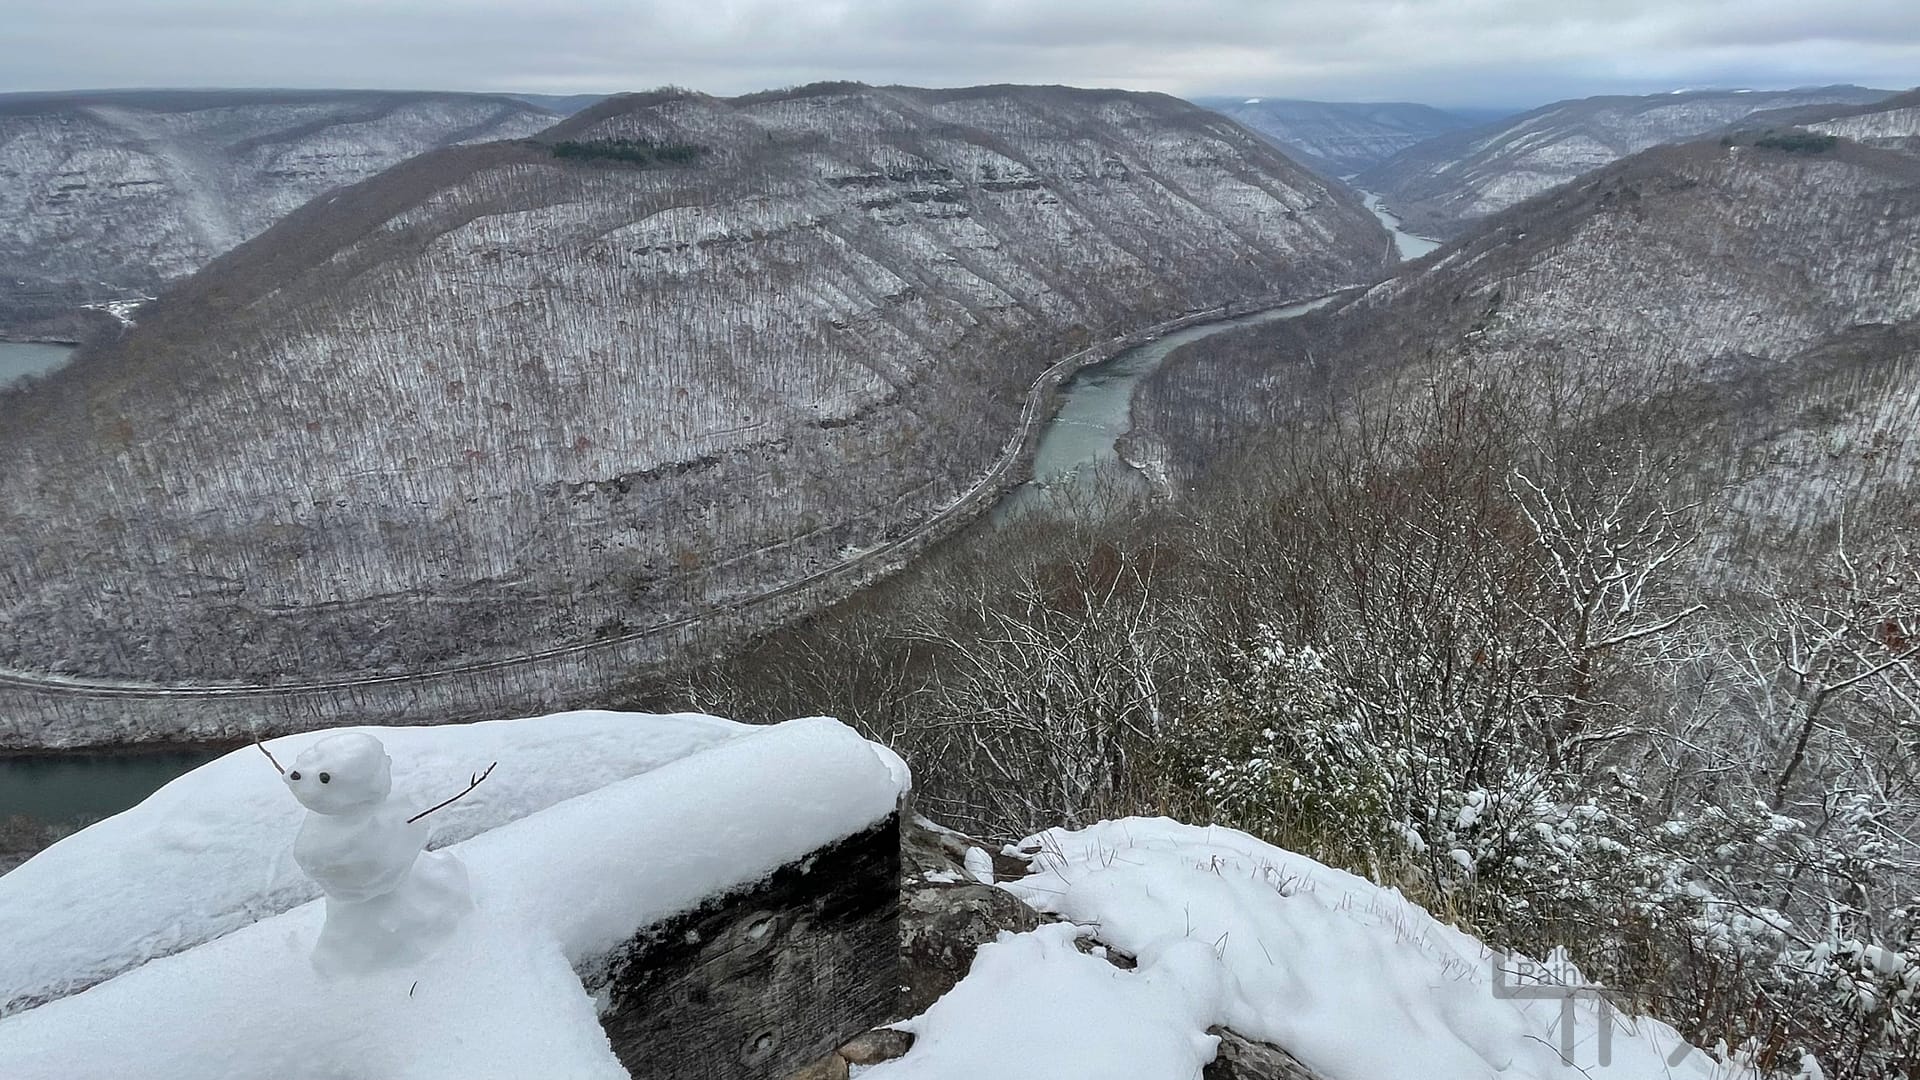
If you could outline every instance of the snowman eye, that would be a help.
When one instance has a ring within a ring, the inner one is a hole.
[[[330,774],[326,772],[321,772],[319,775],[319,780],[322,784],[326,784],[330,782]]]
[[[297,781],[301,779],[301,775],[299,771],[296,770],[288,773],[288,780]]]

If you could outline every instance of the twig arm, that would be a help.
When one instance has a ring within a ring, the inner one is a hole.
[[[279,773],[284,775],[286,770],[277,760],[268,748],[265,746],[263,741],[256,740],[255,745],[267,758],[273,765]]]
[[[407,819],[408,824],[415,822],[426,816],[455,802],[469,793],[488,777],[497,765],[497,761],[490,764],[485,771],[472,777],[468,786],[462,791],[442,802]]]

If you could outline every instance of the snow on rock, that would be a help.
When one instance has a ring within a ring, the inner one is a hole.
[[[863,1080],[968,1080],[972,1078],[1070,1080],[1195,1078],[1214,1056],[1217,1038],[1206,1031],[1227,993],[1224,970],[1216,954],[1202,942],[1173,940],[1130,972],[1079,950],[1073,942],[1088,932],[1067,924],[1051,924],[1025,934],[1002,934],[997,941],[982,946],[967,977],[923,1015],[898,1026],[917,1035],[910,1054],[862,1073]],[[1043,1017],[1044,1032],[1033,1031]]]
[[[471,871],[476,908],[436,955],[407,970],[323,979],[307,961],[322,921],[321,905],[310,903],[175,956],[160,958],[82,993],[0,1020],[0,1077],[16,1080],[284,1078],[624,1078],[576,972],[647,925],[755,881],[814,850],[867,828],[893,812],[904,789],[898,759],[834,720],[815,718],[753,729],[640,775],[567,800],[459,844],[456,849]]]
[[[969,846],[965,852],[963,864],[968,874],[978,883],[990,885],[994,883],[994,871],[991,857],[983,849]]]
[[[320,892],[294,863],[289,845],[305,814],[265,756],[247,746],[176,779],[139,805],[64,839],[0,878],[0,1015],[92,985],[151,959],[193,946],[312,899]],[[365,727],[287,736],[266,743],[281,762],[290,762],[326,735],[347,731],[377,736],[393,756],[393,790],[424,808],[460,788],[473,772],[499,760],[497,772],[469,796],[429,817],[441,844],[462,840],[565,800],[704,750],[757,729],[715,717],[585,711],[473,724],[400,728]]]
[[[942,1050],[945,1041],[996,1042],[985,1026],[962,1029],[967,1013],[1001,1024],[999,1040],[1033,1016],[1094,1010],[1117,1017],[1135,1000],[1153,997],[1160,982],[1179,982],[1194,1001],[1217,1002],[1211,1013],[1168,1006],[1108,1029],[1150,1042],[1135,1026],[1155,1023],[1175,1043],[1215,1024],[1285,1049],[1330,1080],[1481,1080],[1491,1074],[1521,1080],[1590,1076],[1603,1051],[1611,1054],[1610,1078],[1722,1078],[1748,1075],[1692,1049],[1665,1023],[1609,1012],[1592,991],[1572,995],[1572,1061],[1563,1059],[1562,1019],[1568,995],[1540,985],[1546,968],[1502,953],[1435,919],[1397,892],[1226,828],[1186,826],[1164,819],[1125,819],[1077,831],[1049,830],[1020,845],[1034,854],[1030,876],[1003,886],[1032,906],[1097,930],[1102,941],[1141,957],[1137,973],[1113,972],[1104,983],[1057,953],[1051,938],[1018,947],[1029,957],[1026,988],[1003,987],[997,994],[1034,993],[1025,1006],[998,1014],[978,1002],[985,986],[1016,982],[1002,965],[1015,951],[1005,941],[987,951],[952,995],[913,1023],[932,1046],[912,1052],[886,1080],[979,1075],[1196,1077],[1198,1068],[1172,1054],[1137,1059],[1154,1066],[1098,1071],[944,1068],[962,1052]],[[1186,942],[1220,958],[1223,994],[1195,958],[1172,950]],[[1071,1042],[1071,1029],[1036,1042]]]

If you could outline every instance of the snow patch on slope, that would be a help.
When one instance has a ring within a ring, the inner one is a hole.
[[[967,977],[921,1016],[898,1026],[917,1035],[910,1055],[862,1073],[864,1080],[932,1080],[1031,1077],[1052,1080],[1098,1080],[1196,1077],[1214,1056],[1217,1038],[1206,1032],[1227,990],[1220,961],[1206,945],[1193,941],[1172,942],[1164,952],[1129,972],[1076,948],[1075,940],[1089,932],[1068,924],[1053,924],[1023,935],[1006,934],[981,948]],[[1015,1038],[1013,1034],[1029,1031],[1042,1016],[1047,1023],[1043,1038]]]
[[[1114,975],[1112,991],[1059,956],[1051,939],[1019,947],[1063,1003],[1025,1014],[1125,1016],[1134,998],[1162,993],[1165,981],[1179,982],[1191,1003],[1219,1003],[1211,1013],[1168,1008],[1157,1022],[1172,1043],[1214,1024],[1283,1048],[1330,1080],[1481,1080],[1490,1075],[1559,1080],[1589,1075],[1605,1052],[1612,1077],[1720,1078],[1750,1075],[1691,1048],[1665,1023],[1620,1015],[1605,1007],[1568,964],[1542,965],[1493,951],[1476,939],[1438,921],[1397,892],[1226,828],[1186,826],[1166,819],[1125,819],[1077,831],[1049,830],[1020,845],[1034,854],[1032,874],[1004,887],[1032,906],[1097,930],[1100,940],[1141,957],[1138,973]],[[1031,1071],[1009,1057],[1002,1068],[967,1072],[917,1064],[917,1048],[894,1076],[909,1077],[1000,1075],[1191,1077],[1198,1074],[1186,1060],[1163,1052],[1152,1069]],[[961,1038],[959,1009],[983,996],[965,986],[913,1023],[941,1040],[924,1061],[975,1061],[938,1048]],[[1007,982],[1002,964],[1014,950],[983,951],[978,971],[989,986]],[[1000,1014],[980,1003],[973,1038],[984,1038]],[[1212,971],[1188,948],[1196,945],[1219,967]],[[1058,1038],[1072,1042],[1072,1026]]]

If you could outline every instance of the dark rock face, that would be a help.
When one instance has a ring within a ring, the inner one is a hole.
[[[902,950],[907,989],[901,1012],[909,1017],[923,1012],[966,975],[980,946],[996,939],[1001,932],[1021,933],[1035,929],[1043,920],[1041,915],[1002,889],[981,884],[931,884],[909,887],[901,902]]]
[[[1228,1029],[1216,1027],[1213,1031],[1220,1039],[1216,1059],[1202,1071],[1203,1080],[1318,1080],[1318,1076],[1285,1051],[1269,1044],[1253,1042]]]
[[[835,1048],[852,1035],[887,1019],[898,980],[899,909],[892,885],[899,879],[901,850],[896,816],[780,869],[755,887],[713,899],[650,928],[607,958],[604,986],[595,986],[608,1002],[600,1016],[615,1054],[635,1076],[659,1080],[710,1080],[717,1077],[786,1076],[811,1062],[833,1061]]]
[[[907,981],[900,1015],[917,1016],[968,974],[978,947],[995,939],[1002,932],[1023,933],[1055,918],[1035,911],[1006,891],[971,879],[964,862],[968,848],[990,849],[992,845],[971,839],[922,817],[911,815],[902,831],[903,862],[908,874],[902,879],[901,946]],[[1026,872],[1023,863],[1001,855],[996,864],[996,877],[1016,877]]]

